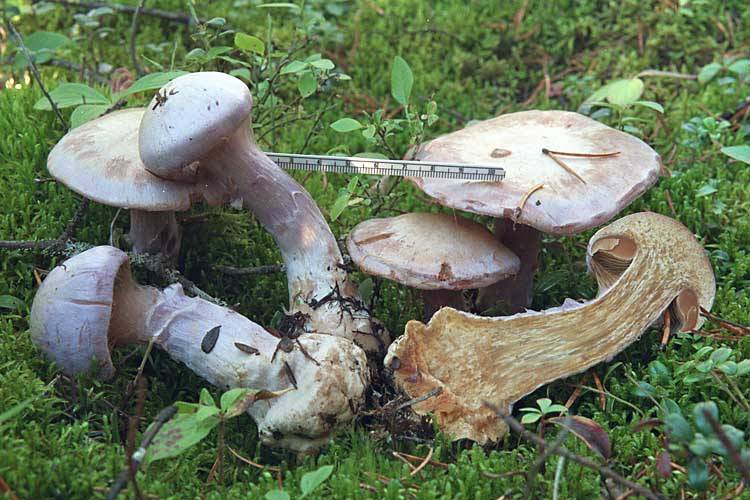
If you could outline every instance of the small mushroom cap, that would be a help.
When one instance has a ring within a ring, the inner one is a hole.
[[[486,228],[468,219],[446,214],[424,213],[411,213],[391,218],[383,218],[368,220],[357,225],[347,239],[347,247],[353,261],[366,273],[384,277],[411,287],[428,290],[460,290],[484,287],[518,272],[520,264],[519,258],[495,239]]]
[[[127,254],[118,249],[108,246],[99,246],[86,251],[71,258],[52,270],[39,288],[32,304],[30,326],[31,338],[50,360],[54,361],[65,374],[72,375],[88,371],[95,359],[98,365],[98,376],[103,379],[110,378],[114,373],[108,342],[108,333],[111,316],[115,281],[119,271],[128,261]]]
[[[162,211],[187,210],[191,203],[191,186],[159,178],[146,170],[139,156],[137,136],[145,108],[134,108],[111,113],[86,123],[70,131],[53,148],[48,158],[48,169],[51,175],[74,191],[97,202],[111,206],[148,211]]]
[[[248,119],[252,110],[252,97],[246,84],[237,78],[221,72],[200,72],[180,76],[160,89],[149,105],[142,122],[139,137],[140,152],[143,161],[150,171],[162,177],[174,179],[184,178],[183,170],[203,157],[213,149],[233,135]]]
[[[516,217],[516,221],[550,234],[575,234],[604,223],[633,201],[655,183],[661,172],[660,156],[643,141],[577,113],[562,111],[526,111],[499,116],[438,138],[421,146],[416,155],[416,159],[502,166],[506,172],[505,180],[497,182],[453,180],[436,178],[415,178],[411,179],[421,190],[446,206],[479,214],[507,218]],[[542,153],[543,148],[554,151],[581,153],[603,153],[620,152],[615,156],[597,158],[559,157],[584,179],[584,183],[559,165],[549,156]],[[540,184],[544,186],[530,194],[519,213],[517,209],[523,197]]]

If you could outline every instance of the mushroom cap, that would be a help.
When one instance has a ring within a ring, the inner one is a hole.
[[[415,158],[424,161],[455,162],[502,166],[506,172],[505,180],[498,182],[453,180],[436,178],[411,178],[412,182],[424,192],[446,206],[479,214],[512,219],[524,195],[541,183],[542,188],[533,192],[515,217],[516,221],[550,234],[575,234],[606,222],[655,183],[661,172],[660,156],[641,140],[577,113],[564,111],[526,111],[503,115],[438,138],[419,147]],[[599,153],[620,152],[615,156],[597,158],[559,157],[585,180],[585,184],[542,152],[543,148],[554,151],[582,153]]]
[[[48,169],[50,174],[73,191],[102,204],[124,208],[151,211],[187,210],[191,203],[191,186],[159,178],[147,171],[140,159],[137,136],[145,108],[133,108],[108,114],[86,123],[70,131],[55,145],[48,157]]]
[[[148,106],[141,125],[139,136],[140,154],[149,171],[166,178],[178,179],[184,175],[182,170],[197,161],[235,133],[249,117],[252,110],[252,97],[246,84],[237,78],[221,72],[199,72],[180,76],[161,88]]]
[[[353,261],[366,273],[384,277],[411,287],[427,290],[460,290],[484,287],[518,272],[520,264],[519,258],[495,239],[487,229],[472,220],[447,214],[423,213],[410,213],[401,216],[368,220],[357,225],[347,239],[347,247]]]
[[[108,246],[99,246],[88,250],[69,259],[49,273],[37,292],[32,305],[30,325],[31,338],[47,357],[56,363],[65,374],[72,375],[88,371],[95,359],[98,365],[98,376],[103,379],[110,378],[114,373],[108,342],[108,333],[111,315],[115,280],[121,267],[128,262],[127,254],[118,249]]]

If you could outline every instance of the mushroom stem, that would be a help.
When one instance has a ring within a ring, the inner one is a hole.
[[[480,289],[478,299],[479,310],[484,311],[497,308],[501,313],[510,314],[521,312],[531,306],[533,291],[534,276],[538,266],[538,256],[540,245],[541,233],[530,226],[515,223],[508,219],[496,218],[494,226],[494,233],[497,239],[520,258],[520,267],[518,272],[515,276],[500,281],[487,287]]]
[[[172,262],[176,261],[179,255],[181,239],[181,232],[174,211],[154,212],[130,209],[130,226],[129,237],[133,251],[137,253],[162,254]]]
[[[199,169],[197,182],[201,184],[201,177],[214,179],[206,183],[212,191],[205,194],[208,203],[221,203],[227,201],[233,206],[242,207],[252,213],[276,241],[285,264],[290,300],[289,314],[302,313],[306,319],[305,331],[342,336],[353,340],[369,352],[383,352],[383,341],[374,332],[369,313],[359,299],[356,288],[343,268],[343,259],[337,243],[317,205],[307,191],[262,152],[254,141],[248,120],[231,138],[213,150]],[[229,200],[224,199],[228,192]]]
[[[506,411],[521,397],[554,380],[581,372],[602,361],[608,361],[634,341],[671,305],[681,332],[700,327],[699,307],[711,308],[715,291],[715,283],[711,267],[700,245],[686,228],[672,219],[652,213],[641,213],[626,217],[597,232],[589,243],[589,259],[594,274],[606,271],[604,280],[598,280],[605,291],[596,298],[584,303],[567,300],[562,306],[539,312],[532,311],[507,317],[481,317],[447,308],[438,311],[427,325],[412,320],[407,324],[405,334],[390,347],[385,363],[393,368],[396,382],[413,399],[440,388],[440,394],[413,406],[418,413],[434,412],[442,429],[457,438],[468,438],[481,442],[499,439],[507,430],[505,424],[483,405],[486,400]]]
[[[422,290],[422,294],[424,305],[424,315],[425,321],[429,321],[433,314],[443,307],[450,307],[457,310],[465,310],[466,307],[462,291],[458,290]]]

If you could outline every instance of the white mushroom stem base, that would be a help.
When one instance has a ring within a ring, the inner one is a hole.
[[[175,263],[179,255],[181,243],[181,232],[174,211],[158,212],[152,212],[132,209],[130,213],[130,225],[129,238],[133,251],[137,253],[146,253],[154,255],[160,254]]]
[[[499,218],[495,220],[494,234],[499,241],[520,258],[520,267],[518,273],[513,277],[499,281],[493,285],[480,289],[477,304],[480,311],[485,311],[489,310],[498,313],[511,314],[521,312],[532,305],[534,276],[538,267],[538,256],[540,247],[541,233],[532,227],[521,224],[514,224],[511,220]]]
[[[278,398],[254,403],[248,411],[257,423],[261,440],[266,444],[303,452],[325,445],[336,430],[352,422],[363,401],[369,375],[365,353],[349,340],[328,335],[307,335],[294,342],[280,346],[280,339],[238,313],[204,300],[185,296],[180,285],[172,285],[163,291],[134,284],[127,266],[123,266],[116,283],[109,334],[111,344],[147,343],[151,341],[211,383],[223,389],[245,387],[275,391],[291,389]]]

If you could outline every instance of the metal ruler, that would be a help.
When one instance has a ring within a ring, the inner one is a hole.
[[[502,181],[505,176],[505,171],[502,167],[425,161],[389,160],[355,157],[293,154],[266,152],[268,157],[283,169],[308,170],[337,173],[346,173],[376,175],[385,175],[411,177],[430,177],[450,179],[488,181]]]

